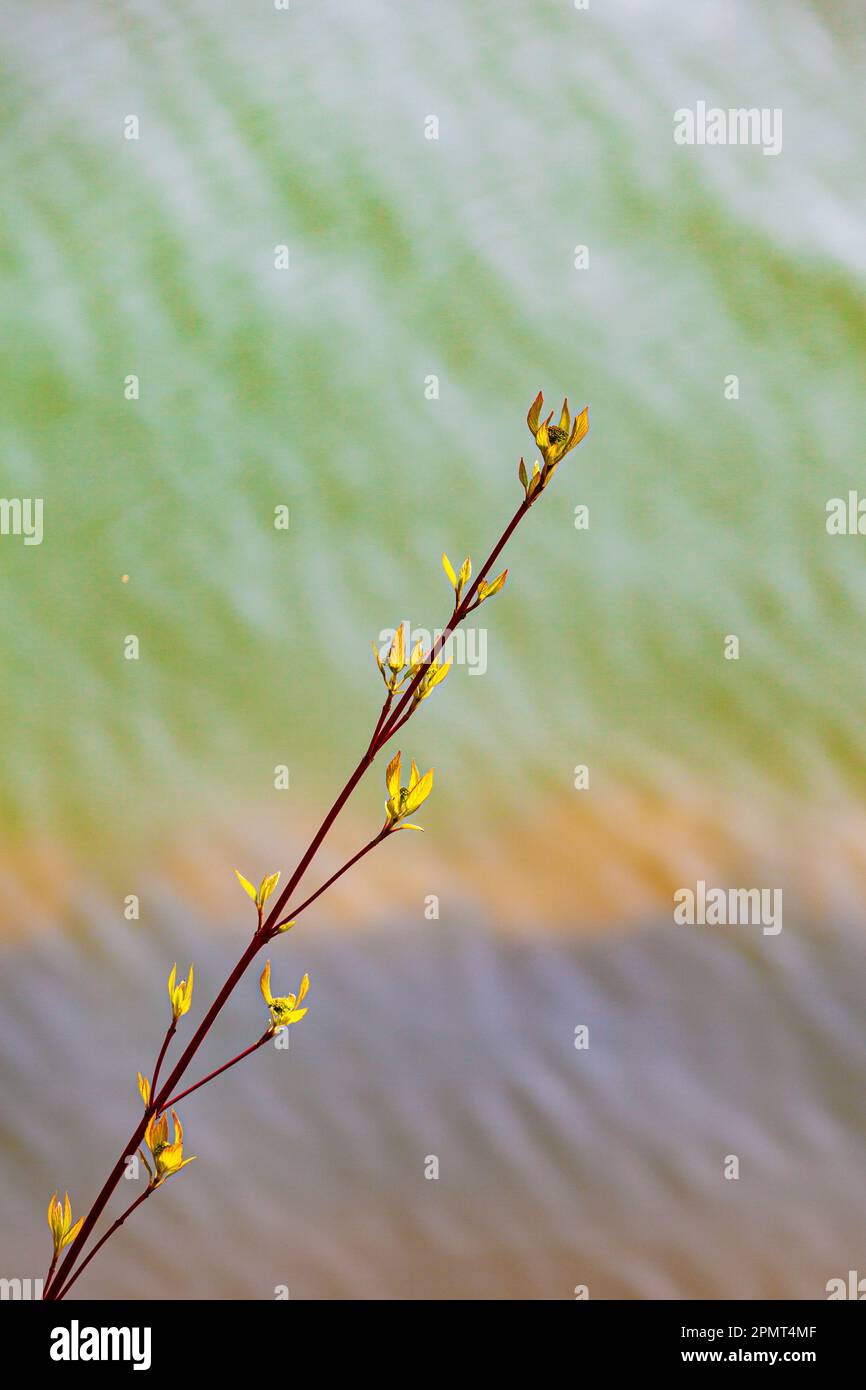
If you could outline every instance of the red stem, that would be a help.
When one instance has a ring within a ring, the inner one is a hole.
[[[414,712],[416,706],[413,706],[400,717],[398,721],[390,726],[383,738],[382,743],[378,746],[381,748],[386,741],[390,741],[409,720]]]
[[[127,1156],[135,1153],[142,1142],[151,1114],[158,1110],[160,1101],[170,1095],[228,998],[265,941],[257,936],[251,940],[202,1021],[158,1097],[151,1095],[151,1108],[145,1111],[94,1202],[75,1240],[68,1248],[68,1252],[61,1269],[61,1275],[67,1277],[81,1253],[82,1248],[123,1174]],[[49,1300],[59,1296],[53,1290],[45,1293],[44,1297]]]
[[[329,888],[351,868],[385,838],[388,832],[384,829],[370,841],[337,871],[318,889],[296,909],[290,909],[286,915],[288,919],[294,921]]]
[[[154,1189],[149,1185],[113,1224],[92,1249],[79,1267],[59,1290],[55,1296],[57,1300],[62,1299],[98,1252],[111,1236],[123,1225],[126,1220],[148,1197]]]
[[[274,905],[263,926],[261,933],[262,939],[269,939],[276,934],[277,925],[282,915],[283,908],[303,877],[334,822],[348,799],[374,759],[375,751],[369,749],[358,764],[348,781],[330,809],[299,864]]]
[[[406,722],[412,711],[404,714],[407,705],[412,698],[426,671],[452,633],[466,617],[478,587],[494,564],[512,534],[532,504],[524,499],[521,503],[485,562],[478,571],[474,580],[453,613],[448,625],[433,643],[427,658],[411,681],[398,702],[391,716],[382,727],[374,751],[378,752],[397,730]]]
[[[70,1245],[53,1288],[43,1290],[45,1300],[62,1299],[76,1276],[69,1277],[82,1252],[83,1247],[122,1176],[128,1155],[136,1152],[143,1139],[150,1115],[161,1112],[226,1002],[257,953],[275,935],[286,903],[301,881],[337,817],[380,750],[397,726],[405,723],[415,707],[405,710],[425,672],[448,636],[464,618],[480,582],[494,563],[531,504],[523,500],[462,601],[454,611],[448,627],[434,642],[427,660],[418,670],[389,718],[390,698],[386,700],[371,743],[329,810],[296,868],[267,917],[252,938],[157,1096],[151,1093],[151,1107],[146,1109],[94,1202],[74,1242]],[[147,1190],[99,1241],[80,1268],[79,1273],[112,1234],[151,1189]],[[378,841],[372,841],[346,868],[365,854]],[[324,891],[324,887],[301,906],[300,912]],[[159,1059],[160,1064],[168,1043],[167,1037]],[[338,878],[345,869],[338,872],[325,887]],[[57,1286],[64,1278],[67,1282],[55,1293]]]
[[[257,1041],[193,1085],[163,1103],[160,1107],[159,1113],[177,1104],[183,1099],[206,1084],[231,1067],[235,1065],[262,1046],[274,1035],[273,1031],[269,1028]]]
[[[389,690],[381,711],[368,747],[368,753],[373,749],[380,731],[388,715],[393,699],[393,692]]]
[[[174,1016],[168,1028],[155,1064],[151,1085],[151,1095],[155,1094],[160,1069],[168,1047],[173,1036],[176,1030],[177,1020]]]

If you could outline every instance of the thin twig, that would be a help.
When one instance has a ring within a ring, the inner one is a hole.
[[[62,1298],[76,1277],[72,1272],[96,1223],[123,1175],[128,1154],[136,1152],[143,1139],[150,1116],[163,1110],[228,999],[258,953],[278,932],[286,904],[299,885],[335,821],[378,753],[398,726],[402,727],[418,705],[412,700],[417,687],[448,636],[465,617],[479,584],[494,563],[531,504],[523,500],[464,597],[454,611],[448,626],[434,642],[427,659],[418,670],[393,710],[391,698],[386,699],[369,746],[329,810],[267,917],[249,942],[157,1096],[152,1085],[150,1108],[146,1109],[86,1216],[60,1267],[60,1289],[56,1278],[53,1287],[44,1291],[43,1297],[48,1300]],[[138,1205],[138,1200],[97,1244],[79,1268],[80,1273],[109,1237]],[[327,887],[377,843],[379,839],[373,841],[328,882]],[[324,891],[324,886],[301,906],[299,913]],[[169,1042],[166,1038],[159,1059],[160,1065]]]
[[[170,1094],[231,994],[264,942],[254,937],[248,944],[208,1011],[164,1086],[161,1098],[151,1095],[151,1107],[145,1110],[89,1211],[75,1240],[69,1247],[60,1272],[65,1280],[81,1253],[84,1244],[124,1173],[128,1156],[135,1153],[142,1143],[149,1120],[160,1099]],[[45,1292],[43,1297],[50,1301],[58,1296],[54,1291],[58,1285],[55,1279],[54,1288]]]
[[[374,753],[376,741],[380,731],[384,724],[390,711],[394,696],[393,692],[389,689],[368,747],[367,754],[368,757]]]
[[[474,580],[453,613],[448,625],[434,641],[426,659],[410,682],[390,716],[381,729],[375,751],[382,748],[396,730],[405,723],[417,704],[403,717],[406,707],[413,698],[416,690],[428,668],[438,655],[445,643],[467,615],[480,584],[494,564],[512,534],[533,503],[524,499],[497,542],[487,559],[477,572]]]
[[[273,1028],[268,1028],[262,1036],[254,1043],[196,1083],[160,1105],[159,1114],[176,1105],[183,1099],[238,1063],[261,1047],[274,1036]]]
[[[151,1095],[156,1094],[158,1076],[167,1050],[173,1036],[176,1030],[177,1020],[174,1016],[168,1028],[155,1064],[151,1085]]]
[[[43,1283],[43,1297],[50,1284],[57,1266],[58,1256],[59,1252],[55,1250],[52,1257],[47,1275]]]
[[[69,1290],[91,1261],[107,1241],[124,1223],[128,1218],[149,1196],[154,1189],[150,1184],[131,1204],[104,1234],[80,1265],[57,1292],[53,1295],[58,1301],[65,1297]]]
[[[386,826],[378,835],[371,840],[336,872],[318,889],[297,908],[289,910],[286,915],[287,920],[295,921],[301,914],[341,877],[389,835],[389,830]]]

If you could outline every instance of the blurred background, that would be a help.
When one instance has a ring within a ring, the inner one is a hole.
[[[289,872],[366,742],[382,698],[369,641],[400,620],[435,629],[450,611],[439,553],[481,560],[518,503],[517,462],[536,453],[523,421],[534,394],[591,407],[592,431],[510,544],[508,588],[482,610],[487,670],[457,665],[402,738],[403,754],[437,770],[421,836],[400,836],[367,859],[270,951],[278,994],[311,973],[310,1011],[285,1054],[265,1050],[183,1106],[193,1168],[171,1181],[94,1262],[74,1292],[93,1297],[308,1298],[571,1298],[580,1284],[595,1298],[823,1298],[827,1279],[866,1272],[866,942],[865,538],[826,534],[826,502],[863,485],[865,17],[857,0],[659,0],[411,5],[209,0],[0,4],[4,73],[0,493],[44,499],[44,543],[2,535],[0,1014],[2,1275],[45,1274],[48,1194],[69,1187],[78,1216],[96,1193],[138,1115],[135,1069],[149,1071],[167,1020],[166,975],[196,961],[192,1029],[247,940],[251,914],[232,873]],[[784,890],[784,928],[674,926],[672,893],[697,883]],[[784,149],[677,146],[672,113],[696,104],[783,109]],[[308,878],[311,891],[382,824],[380,765],[360,787]],[[232,998],[190,1081],[258,1037],[265,1019],[254,970]]]

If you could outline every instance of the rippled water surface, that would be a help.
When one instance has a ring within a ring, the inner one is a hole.
[[[93,1296],[269,1297],[284,1283],[293,1297],[572,1297],[575,1284],[588,1284],[592,1297],[822,1298],[827,1280],[857,1267],[864,1247],[862,1098],[866,1074],[862,1002],[866,981],[866,955],[858,932],[744,939],[741,928],[720,939],[699,928],[648,928],[641,936],[556,947],[545,941],[502,943],[462,922],[432,938],[418,927],[307,946],[302,957],[314,980],[309,1017],[292,1031],[290,1050],[249,1060],[182,1108],[189,1151],[201,1156],[109,1245],[77,1287]],[[42,1272],[45,1231],[27,1202],[9,1203],[9,1191],[53,1189],[60,1171],[77,1199],[93,1189],[94,1163],[107,1170],[136,1115],[135,1072],[155,1050],[152,1004],[130,982],[173,952],[177,936],[166,929],[129,954],[105,937],[88,941],[98,975],[76,949],[36,946],[3,967],[12,1004],[6,1015],[3,1092],[17,1127],[2,1164],[6,1236],[20,1264]],[[262,1005],[251,978],[197,1071],[202,1074],[256,1037]],[[227,961],[199,932],[182,938],[204,989]],[[739,1157],[740,1180],[726,1182],[722,1170],[731,1153]],[[578,1024],[589,1027],[589,1049],[573,1047]],[[431,1155],[439,1159],[439,1180],[425,1179]]]
[[[556,4],[356,4],[94,3],[0,4],[4,76],[0,493],[44,498],[43,545],[0,536],[3,758],[0,861],[3,1269],[42,1272],[47,1194],[68,1185],[79,1207],[96,1191],[135,1115],[134,1071],[148,1066],[160,1034],[167,969],[194,956],[201,1010],[243,941],[232,871],[287,870],[358,755],[380,695],[369,640],[401,619],[432,629],[448,615],[439,554],[481,556],[515,506],[526,409],[536,390],[591,406],[592,432],[509,547],[510,584],[488,610],[484,674],[456,666],[405,746],[437,774],[422,836],[399,836],[275,948],[289,988],[309,969],[312,1006],[287,1055],[260,1055],[185,1107],[193,1164],[113,1242],[78,1287],[104,1295],[268,1297],[282,1283],[296,1296],[568,1297],[581,1282],[596,1296],[811,1297],[864,1261],[863,1175],[866,603],[862,536],[827,536],[826,502],[863,485],[864,14],[855,3]],[[697,881],[784,889],[784,931],[673,927],[671,893]],[[673,112],[698,101],[784,109],[783,152],[674,145]],[[383,795],[378,771],[358,790],[320,874],[379,828]],[[215,1066],[260,1028],[261,1000],[251,977],[204,1058]],[[590,768],[589,791],[574,790],[575,766]],[[289,532],[272,527],[278,505],[290,507]],[[740,1180],[723,1179],[728,1154],[740,1157]],[[289,271],[274,270],[275,246],[289,247]]]

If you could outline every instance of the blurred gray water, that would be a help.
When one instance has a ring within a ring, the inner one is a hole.
[[[594,1297],[822,1298],[828,1279],[866,1268],[866,1207],[863,1202],[866,950],[858,932],[755,934],[755,928],[649,927],[638,936],[558,946],[545,939],[505,943],[470,927],[427,924],[350,939],[277,943],[272,950],[274,983],[294,988],[300,960],[311,975],[310,1014],[292,1030],[289,1052],[258,1054],[179,1107],[194,1164],[165,1186],[98,1257],[75,1290],[84,1297],[270,1297],[284,1283],[294,1298],[570,1298],[579,1283]],[[169,912],[166,927],[141,939],[134,953],[109,930],[87,936],[87,952],[55,938],[3,956],[6,1007],[0,1077],[8,1127],[1,1164],[4,1273],[40,1274],[47,1254],[41,1194],[68,1182],[78,1212],[93,1195],[137,1115],[136,1068],[149,1069],[158,1041],[155,994],[135,982],[158,977],[165,960],[196,958],[197,990],[211,991],[228,967],[230,940],[187,930]],[[191,1078],[205,1073],[256,1037],[264,1014],[254,974],[243,984]],[[738,1155],[740,1180],[724,1179],[724,1162]],[[575,1050],[574,1029],[589,1027],[589,1048]],[[439,1179],[424,1178],[428,1157],[439,1158]],[[10,1193],[40,1192],[34,1203]]]

